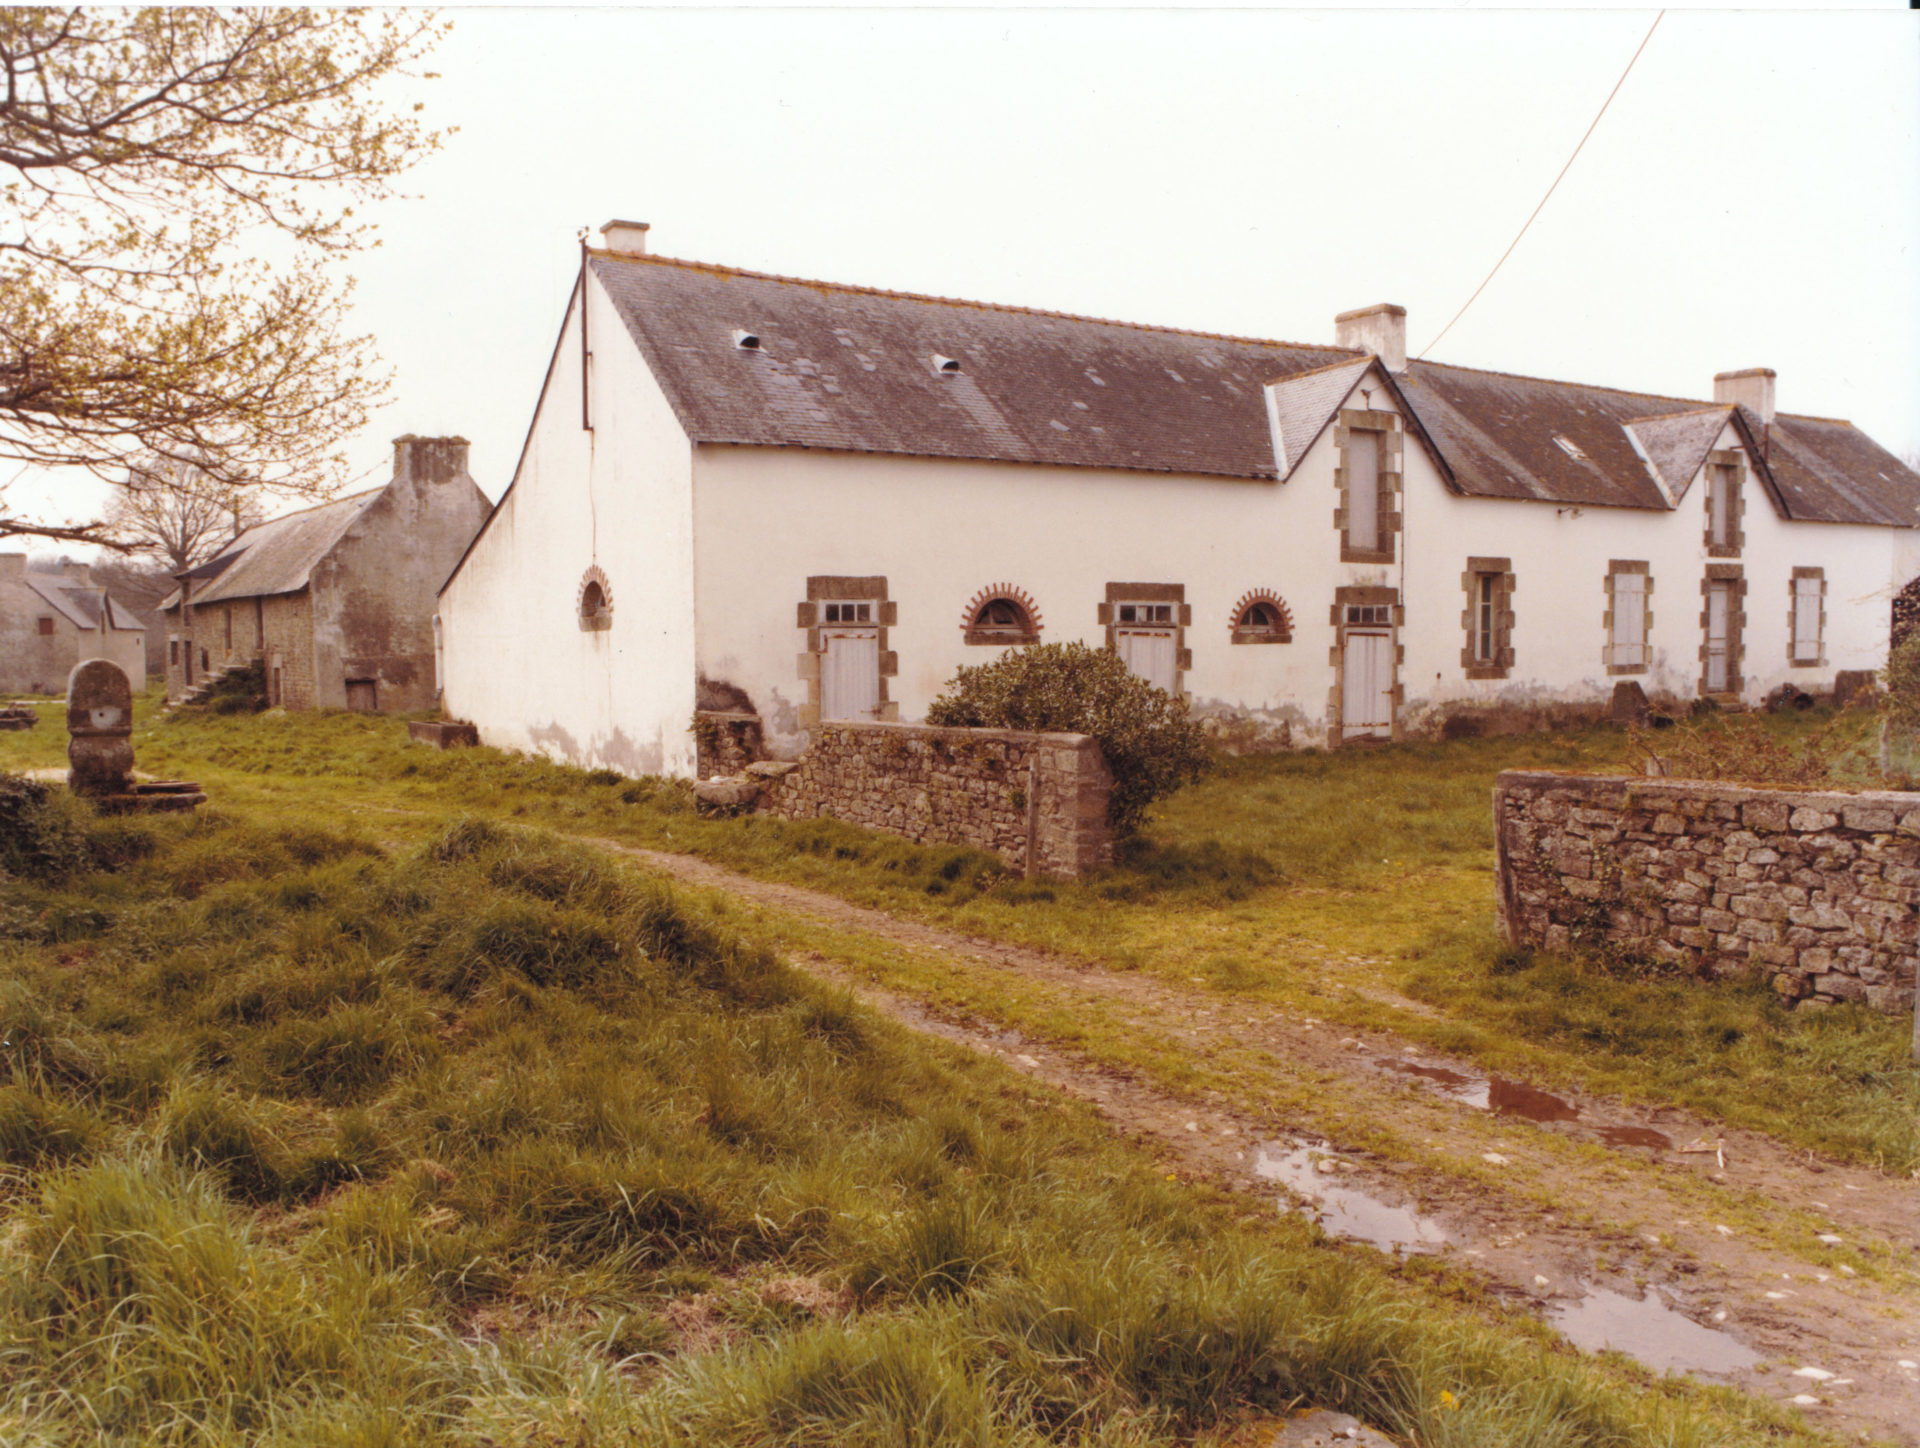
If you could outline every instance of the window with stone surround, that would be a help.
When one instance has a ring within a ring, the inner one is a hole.
[[[805,631],[803,651],[798,656],[798,675],[807,687],[807,699],[797,710],[802,728],[813,729],[823,721],[823,705],[837,705],[825,696],[847,681],[829,651],[870,651],[860,663],[860,668],[848,671],[871,679],[875,695],[869,717],[891,721],[899,719],[899,703],[889,698],[891,680],[898,675],[898,655],[889,649],[890,630],[897,625],[897,604],[889,599],[886,576],[809,575],[806,599],[797,605],[796,626]],[[834,669],[833,679],[824,675]]]
[[[1807,667],[1824,665],[1825,583],[1823,568],[1794,567],[1790,581],[1789,661],[1792,666]]]
[[[1231,642],[1236,645],[1280,644],[1292,641],[1292,612],[1278,594],[1267,590],[1255,590],[1244,595],[1235,606],[1231,626]]]
[[[1462,665],[1468,679],[1506,679],[1515,661],[1512,644],[1514,579],[1510,558],[1469,557],[1462,581],[1468,603],[1462,618],[1466,639],[1461,655]]]
[[[1192,655],[1185,643],[1185,631],[1192,623],[1192,607],[1184,601],[1184,584],[1107,583],[1105,601],[1097,605],[1097,622],[1106,628],[1106,647],[1120,655],[1136,673],[1178,698],[1183,695],[1185,674],[1192,669]]]
[[[1653,585],[1647,560],[1610,560],[1606,583],[1606,607],[1603,617],[1605,667],[1610,676],[1643,674],[1647,671],[1651,622],[1650,597]]]
[[[583,631],[597,632],[610,630],[613,608],[609,582],[604,572],[596,565],[588,568],[582,578],[576,597],[576,614],[579,628]]]
[[[1737,558],[1741,556],[1744,540],[1743,522],[1744,514],[1744,456],[1736,450],[1718,450],[1709,454],[1705,494],[1706,515],[1704,541],[1709,558]]]
[[[1395,556],[1394,536],[1401,530],[1399,500],[1401,492],[1402,436],[1398,414],[1388,411],[1341,409],[1335,428],[1335,441],[1338,454],[1335,477],[1338,500],[1334,522],[1341,535],[1341,561],[1361,563],[1393,563]]]
[[[963,642],[968,645],[1008,647],[1039,642],[1041,624],[1039,612],[1029,593],[1010,584],[1000,582],[978,591],[969,602],[962,616]]]
[[[1702,696],[1742,692],[1746,584],[1741,566],[1708,563],[1700,586],[1704,607],[1700,616],[1702,640],[1699,652],[1701,671],[1699,687]]]

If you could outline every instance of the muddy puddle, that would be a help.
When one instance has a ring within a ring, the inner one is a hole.
[[[1497,1076],[1478,1077],[1447,1068],[1427,1065],[1403,1058],[1377,1057],[1377,1063],[1388,1070],[1422,1079],[1450,1098],[1472,1108],[1542,1123],[1577,1121],[1580,1117],[1579,1108],[1562,1098],[1529,1085]],[[1609,1145],[1643,1147],[1658,1150],[1673,1150],[1673,1142],[1666,1134],[1649,1128],[1593,1125],[1587,1128]]]
[[[1644,1298],[1636,1299],[1603,1288],[1584,1286],[1580,1299],[1551,1308],[1548,1319],[1574,1344],[1589,1351],[1611,1349],[1627,1355],[1653,1370],[1725,1375],[1754,1367],[1761,1356],[1726,1333],[1693,1323],[1664,1300],[1657,1288],[1649,1287]]]
[[[1725,1375],[1753,1367],[1761,1357],[1724,1332],[1694,1324],[1653,1288],[1638,1299],[1604,1288],[1581,1283],[1579,1297],[1547,1305],[1547,1318],[1575,1345],[1587,1351],[1617,1350],[1655,1371]],[[1264,1142],[1256,1151],[1253,1168],[1262,1179],[1278,1182],[1311,1205],[1307,1209],[1327,1233],[1396,1253],[1439,1249],[1450,1241],[1445,1229],[1412,1209],[1385,1201],[1361,1187],[1328,1142]]]
[[[1257,1148],[1253,1168],[1260,1177],[1278,1182],[1312,1203],[1315,1219],[1330,1234],[1367,1243],[1385,1251],[1439,1247],[1448,1240],[1445,1232],[1436,1224],[1406,1207],[1392,1205],[1341,1179],[1339,1159],[1324,1142],[1315,1144],[1266,1143]]]

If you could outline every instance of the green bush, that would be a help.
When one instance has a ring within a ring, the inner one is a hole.
[[[26,879],[57,882],[91,867],[85,805],[42,782],[0,774],[0,881],[10,876]]]
[[[1115,781],[1109,803],[1109,822],[1123,834],[1143,823],[1148,805],[1188,783],[1197,782],[1211,765],[1204,735],[1184,703],[1133,674],[1116,654],[1077,643],[1036,645],[1008,652],[992,663],[962,668],[928,710],[927,723],[937,726],[1083,733],[1097,739]]]

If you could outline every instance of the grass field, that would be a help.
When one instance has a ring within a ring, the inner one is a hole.
[[[1818,1013],[1784,1011],[1769,991],[1736,981],[1709,985],[1504,950],[1492,931],[1491,782],[1505,768],[1623,769],[1631,750],[1621,733],[1608,729],[1347,752],[1222,760],[1212,778],[1167,800],[1110,873],[1077,884],[1023,882],[977,851],[919,847],[833,823],[699,819],[684,786],[581,771],[483,749],[442,753],[407,744],[397,721],[332,713],[271,719],[184,715],[145,727],[137,741],[143,768],[201,778],[225,806],[354,821],[383,840],[415,840],[460,810],[692,854],[766,878],[796,883],[975,934],[1071,952],[1355,1026],[1380,1026],[1510,1075],[1637,1100],[1679,1105],[1839,1156],[1905,1172],[1920,1168],[1920,1072],[1909,1057],[1910,1024],[1849,1006]],[[0,735],[0,767],[58,763],[64,737],[50,716],[32,734]],[[1834,740],[1854,773],[1862,770],[1871,718],[1840,720]],[[1789,742],[1829,728],[1826,714],[1766,719],[1764,727]]]
[[[759,937],[551,832],[502,822],[515,813],[597,830],[676,831],[751,860],[766,840],[690,819],[673,791],[495,759],[402,750],[388,721],[326,718],[173,722],[142,737],[143,762],[199,775],[217,799],[196,818],[94,821],[59,797],[32,817],[34,879],[11,879],[0,907],[0,1014],[8,1072],[0,1093],[0,1440],[12,1444],[539,1444],[1134,1445],[1225,1442],[1250,1416],[1309,1402],[1345,1408],[1427,1445],[1685,1445],[1817,1441],[1751,1400],[1579,1356],[1438,1268],[1330,1247],[1303,1220],[1164,1176],[1081,1111],[979,1058],[907,1035],[778,963],[775,940]],[[873,891],[999,888],[977,859],[888,848],[838,867]],[[1212,901],[1135,865],[1113,877],[1124,889]],[[1289,890],[1281,871],[1206,909],[1236,908]],[[9,736],[12,763],[45,763],[46,738]],[[345,755],[361,767],[335,794],[321,771]],[[1073,897],[992,908],[1077,908]]]

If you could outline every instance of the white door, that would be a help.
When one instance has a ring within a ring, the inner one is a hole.
[[[1384,633],[1349,632],[1345,640],[1342,709],[1342,737],[1349,738],[1364,734],[1391,737],[1394,649],[1391,636]]]
[[[1707,598],[1707,641],[1706,686],[1708,693],[1725,693],[1729,687],[1729,623],[1730,587],[1723,583],[1710,583]]]
[[[1130,629],[1123,626],[1116,629],[1116,643],[1121,659],[1132,672],[1156,687],[1172,693],[1176,682],[1176,651],[1174,630],[1168,629]]]
[[[877,628],[823,628],[824,653],[821,662],[821,716],[823,720],[871,720],[877,717],[879,700],[879,657]]]

